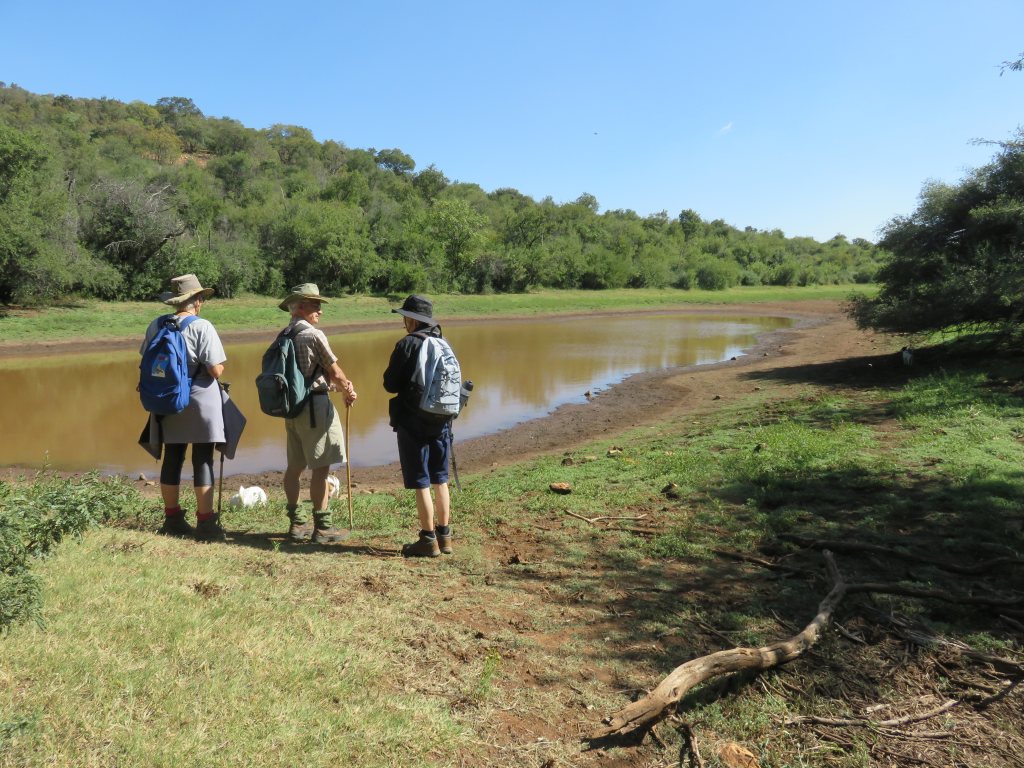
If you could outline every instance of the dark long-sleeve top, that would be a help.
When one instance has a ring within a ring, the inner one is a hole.
[[[401,428],[415,435],[436,435],[441,433],[444,423],[424,417],[419,409],[419,402],[423,392],[412,383],[423,338],[413,334],[408,334],[397,343],[392,353],[388,366],[383,375],[383,386],[386,391],[397,395],[389,401],[390,426],[396,430]],[[441,337],[440,329],[435,326],[428,328],[422,328],[415,332]]]

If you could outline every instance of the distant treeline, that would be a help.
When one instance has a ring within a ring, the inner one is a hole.
[[[510,188],[486,192],[477,184],[451,181],[434,165],[418,171],[414,160],[399,149],[353,149],[333,140],[318,142],[306,127],[279,124],[257,131],[228,118],[206,117],[188,97],[161,98],[155,104],[34,94],[0,82],[0,301],[8,303],[75,295],[114,299],[148,299],[160,293],[171,275],[194,271],[223,297],[249,291],[277,295],[296,282],[315,281],[328,295],[355,292],[402,293],[410,291],[519,292],[535,287],[576,288],[666,287],[720,289],[738,285],[808,285],[872,281],[883,253],[867,240],[788,238],[780,231],[740,230],[720,220],[705,221],[694,210],[641,216],[630,210],[599,211],[599,202],[589,193],[562,205],[547,197],[539,202]]]

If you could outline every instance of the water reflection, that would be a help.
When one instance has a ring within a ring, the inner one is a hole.
[[[759,333],[791,325],[784,318],[664,315],[581,318],[520,322],[487,322],[449,327],[445,332],[459,356],[465,375],[477,384],[468,408],[455,425],[460,440],[487,434],[542,415],[567,402],[584,402],[584,392],[604,388],[640,371],[727,359],[750,347]],[[16,361],[0,370],[0,420],[5,438],[0,443],[0,464],[38,467],[46,463],[61,469],[84,469],[153,474],[158,465],[135,444],[145,420],[135,389],[138,377],[138,354],[133,348],[120,352]],[[381,387],[382,372],[402,330],[396,325],[394,329],[332,336],[331,342],[345,371],[355,382],[360,397],[351,414],[351,445],[353,466],[372,466],[396,460],[394,436],[387,424],[387,395]],[[241,447],[226,469],[231,473],[284,468],[283,422],[259,412],[253,381],[268,342],[227,346],[228,361],[224,379],[232,383],[231,394],[249,420]]]

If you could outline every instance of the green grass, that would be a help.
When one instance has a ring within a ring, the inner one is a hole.
[[[597,291],[561,291],[547,290],[524,294],[470,295],[434,295],[436,315],[442,319],[499,316],[503,315],[526,316],[575,312],[621,311],[753,302],[846,299],[849,295],[874,290],[869,286],[813,286],[797,288],[735,288],[724,291],[691,291],[646,289]],[[0,343],[78,339],[105,340],[139,337],[149,322],[165,308],[157,302],[106,302],[84,300],[36,310],[8,310],[0,314]],[[285,315],[277,308],[278,298],[249,295],[231,299],[212,299],[203,307],[203,316],[215,324],[221,332],[274,329],[282,325]],[[399,305],[402,297],[377,297],[360,295],[340,297],[327,304],[322,322],[324,326],[396,322],[389,309]]]
[[[392,554],[414,529],[412,496],[405,491],[356,495],[356,543],[343,551],[283,544],[284,514],[279,491],[266,507],[228,513],[229,544],[202,545],[157,537],[157,504],[111,494],[110,505],[131,511],[124,526],[90,529],[30,564],[41,590],[43,624],[17,622],[0,642],[0,766],[199,765],[521,766],[599,765],[606,759],[582,747],[578,737],[685,660],[737,644],[759,645],[787,637],[810,620],[828,588],[820,554],[789,542],[788,534],[874,543],[965,563],[1024,553],[1024,359],[974,361],[915,371],[906,381],[867,389],[807,385],[781,396],[769,385],[715,414],[679,417],[554,455],[464,478],[465,491],[455,495],[455,557],[411,563]],[[865,604],[913,618],[934,632],[1010,658],[1022,658],[1020,636],[986,609],[878,594],[845,601],[838,618],[863,644],[829,632],[812,654],[760,678],[716,682],[689,693],[679,716],[695,726],[707,764],[716,765],[715,745],[735,741],[756,753],[762,767],[874,765],[870,744],[901,751],[906,742],[877,733],[842,732],[842,748],[822,729],[784,727],[789,715],[855,716],[881,702],[894,717],[919,696],[970,696],[975,668],[961,661],[951,680],[948,660],[898,641],[862,617]],[[1023,569],[1007,568],[977,577],[956,576],[928,564],[838,553],[838,565],[848,580],[915,583],[955,594],[1024,594]],[[1018,694],[979,712],[957,709],[957,727],[963,734],[982,718],[990,736],[969,747],[967,739],[929,742],[933,764],[952,764],[954,747],[962,764],[998,764],[987,748],[994,738],[1022,738]],[[669,749],[610,747],[607,762],[659,765],[678,755],[680,737],[667,722],[657,731]],[[724,550],[777,561],[796,569],[790,577],[722,556]],[[45,495],[11,488],[1,502]],[[572,484],[569,496],[547,489],[555,481]],[[951,720],[924,723],[934,731]]]

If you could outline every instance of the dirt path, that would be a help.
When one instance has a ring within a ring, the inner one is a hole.
[[[466,475],[543,454],[565,451],[583,443],[641,425],[651,424],[678,412],[707,413],[728,404],[757,387],[778,388],[790,386],[777,378],[752,383],[751,374],[778,368],[832,362],[890,349],[892,342],[879,342],[873,334],[858,331],[835,301],[708,306],[686,309],[686,313],[763,314],[791,317],[798,321],[792,329],[765,334],[758,345],[744,356],[719,364],[694,366],[637,374],[621,384],[598,393],[589,403],[563,405],[548,416],[528,421],[505,431],[455,443],[460,474]],[[368,491],[399,486],[398,464],[353,469],[353,480],[357,489]],[[276,487],[281,484],[281,472],[235,475],[230,483]],[[89,345],[90,349],[123,348],[125,341],[102,340]],[[252,340],[251,333],[224,333],[226,343]],[[0,345],[0,356],[16,354],[24,350],[18,345]],[[0,479],[16,477],[25,471],[17,468],[0,469]],[[138,482],[143,492],[153,492],[153,487]],[[361,328],[346,326],[344,332],[353,332]],[[43,347],[51,354],[57,350],[52,345]],[[512,318],[517,322],[530,322],[525,318]],[[450,325],[474,321],[451,321]]]

